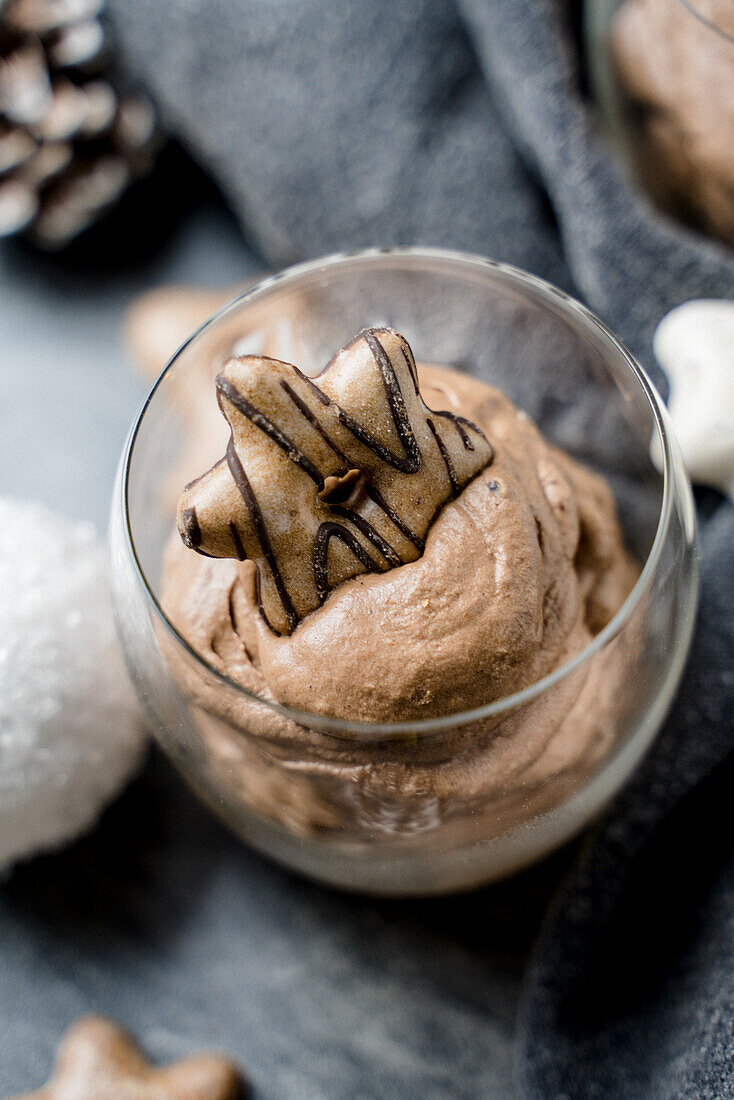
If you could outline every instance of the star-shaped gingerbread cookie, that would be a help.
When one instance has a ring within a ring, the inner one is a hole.
[[[428,410],[421,397],[415,360],[406,339],[389,328],[369,328],[360,333],[331,360],[316,379],[309,378],[292,365],[263,356],[244,356],[229,360],[215,381],[219,406],[232,431],[225,457],[204,475],[188,485],[180,498],[177,519],[180,534],[186,546],[206,556],[253,560],[257,567],[260,611],[275,633],[290,634],[305,616],[319,607],[334,587],[364,572],[382,572],[417,559],[423,551],[426,534],[439,509],[493,460],[493,449],[479,428],[455,413]]]
[[[52,1079],[40,1090],[11,1100],[243,1100],[246,1094],[244,1082],[234,1066],[221,1056],[204,1054],[195,1056],[160,1069],[152,1068],[127,1033],[112,1021],[99,1017],[91,1016],[78,1021],[66,1034],[61,1044]]]

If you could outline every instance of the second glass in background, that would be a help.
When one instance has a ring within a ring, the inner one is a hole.
[[[652,199],[667,213],[729,243],[734,245],[734,4],[729,0],[587,0],[585,19],[590,81],[608,134]]]

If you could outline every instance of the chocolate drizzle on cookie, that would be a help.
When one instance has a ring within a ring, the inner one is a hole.
[[[359,574],[383,572],[415,560],[423,551],[426,533],[438,510],[493,460],[493,449],[480,429],[465,418],[449,411],[429,412],[420,395],[414,358],[405,338],[389,329],[366,329],[345,346],[318,376],[320,385],[291,365],[257,356],[231,360],[216,378],[217,401],[232,430],[225,460],[185,488],[179,507],[179,531],[187,547],[213,557],[252,558],[258,566],[260,611],[275,633],[291,633],[303,617],[322,604],[333,587]]]
[[[233,438],[231,437],[227,447],[226,457],[232,477],[244,501],[248,511],[264,557],[270,569],[290,630],[294,630],[298,620],[271,544],[266,525],[256,496],[234,446]],[[261,600],[261,613],[266,614]]]

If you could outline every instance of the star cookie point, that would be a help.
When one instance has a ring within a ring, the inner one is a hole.
[[[223,1057],[211,1054],[200,1054],[160,1069],[151,1066],[130,1034],[113,1021],[99,1016],[88,1016],[77,1021],[66,1033],[59,1048],[53,1075],[41,1090],[17,1096],[10,1100],[66,1100],[72,1096],[75,1100],[243,1100],[246,1095],[245,1083],[234,1065]]]
[[[188,547],[204,555],[254,560],[258,570],[260,610],[266,622],[276,633],[290,634],[305,616],[319,607],[336,586],[365,572],[384,572],[416,559],[422,552],[428,530],[439,509],[493,460],[493,449],[480,429],[454,412],[428,410],[421,398],[416,363],[407,340],[392,328],[366,328],[345,345],[313,379],[292,365],[260,355],[230,359],[216,378],[217,401],[232,431],[224,460],[184,489],[176,517],[181,538]]]

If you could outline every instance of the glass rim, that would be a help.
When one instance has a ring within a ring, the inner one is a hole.
[[[734,44],[734,35],[722,27],[712,19],[699,9],[699,0],[679,0],[677,1],[701,23],[725,40]]]
[[[577,670],[619,634],[646,593],[657,566],[672,514],[672,452],[662,402],[651,379],[613,332],[579,301],[543,279],[514,266],[458,250],[410,246],[342,251],[294,265],[268,276],[226,303],[194,330],[173,355],[157,377],[132,424],[121,458],[120,498],[126,547],[138,581],[155,615],[173,639],[205,672],[230,690],[255,703],[265,706],[293,722],[348,740],[379,741],[433,734],[505,714],[534,700]],[[356,721],[300,710],[255,694],[210,664],[175,627],[163,609],[138,558],[132,528],[129,504],[131,465],[139,430],[162,382],[187,347],[234,308],[266,297],[275,288],[280,288],[327,269],[353,264],[372,263],[391,258],[451,263],[495,273],[524,290],[531,289],[542,299],[560,303],[619,353],[646,398],[651,411],[662,458],[662,495],[656,533],[635,585],[612,619],[578,654],[527,687],[475,708],[432,717],[391,722]]]

